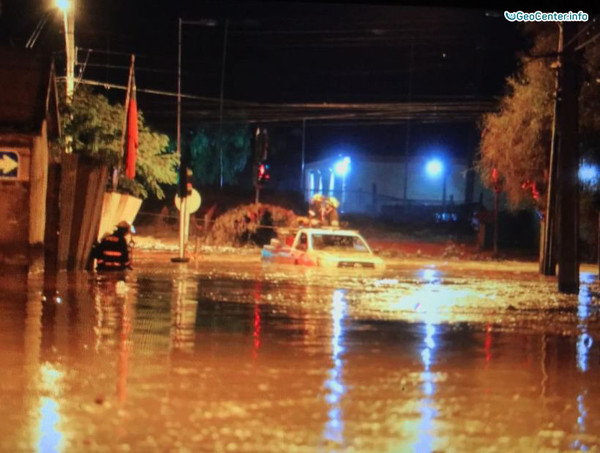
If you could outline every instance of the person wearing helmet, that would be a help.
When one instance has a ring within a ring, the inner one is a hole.
[[[105,236],[98,245],[94,248],[92,257],[97,260],[96,270],[101,271],[121,271],[127,269],[132,269],[131,264],[131,251],[127,240],[127,236],[135,233],[134,226],[125,221],[120,221],[113,233]]]
[[[309,218],[311,226],[315,226],[319,225],[322,221],[323,209],[323,202],[324,198],[322,194],[315,194],[311,200],[309,208]]]
[[[328,226],[339,227],[339,217],[337,209],[339,206],[339,201],[334,197],[330,197],[325,200],[324,206],[323,219],[323,223]]]

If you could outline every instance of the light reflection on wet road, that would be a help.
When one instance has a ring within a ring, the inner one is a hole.
[[[545,449],[583,451],[600,448],[600,374],[598,286],[595,276],[583,273],[580,297],[556,295],[554,281],[526,273],[416,267],[392,268],[380,273],[318,273],[313,270],[259,268],[254,264],[190,264],[179,267],[149,262],[141,265],[122,282],[115,278],[82,273],[45,277],[5,279],[0,297],[0,365],[2,369],[0,451],[363,451],[529,451]]]

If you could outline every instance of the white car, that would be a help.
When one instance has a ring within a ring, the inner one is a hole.
[[[318,228],[299,229],[292,241],[291,246],[283,245],[277,240],[272,240],[271,244],[264,246],[261,252],[261,259],[266,262],[335,268],[370,268],[381,269],[385,268],[385,263],[381,258],[375,255],[365,240],[357,231],[353,230]]]

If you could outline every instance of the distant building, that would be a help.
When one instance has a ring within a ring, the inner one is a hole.
[[[394,157],[354,156],[330,158],[305,164],[304,183],[304,196],[307,201],[316,193],[334,196],[339,199],[341,212],[373,215],[375,216],[388,213],[396,207],[415,206],[437,206],[441,208],[449,206],[483,202],[488,209],[493,206],[493,193],[483,187],[477,173],[469,167],[466,159],[453,158],[442,161],[426,156],[415,156],[406,163],[403,158]]]

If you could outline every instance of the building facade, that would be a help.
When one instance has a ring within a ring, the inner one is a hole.
[[[485,206],[491,207],[493,203],[493,193],[483,187],[476,172],[470,168],[466,159],[445,159],[428,156],[414,156],[407,161],[397,157],[355,156],[339,156],[305,164],[304,181],[304,198],[308,201],[316,192],[335,197],[340,201],[340,212],[362,214],[377,216],[397,207],[414,206],[436,206],[443,208],[454,205],[460,205],[483,202]]]
[[[3,219],[0,231],[0,267],[8,266],[29,269],[43,262],[43,246],[45,237],[49,156],[49,139],[59,135],[59,123],[56,88],[51,62],[32,53],[10,49],[0,49],[0,57],[3,62],[0,72],[0,157],[0,214]]]

